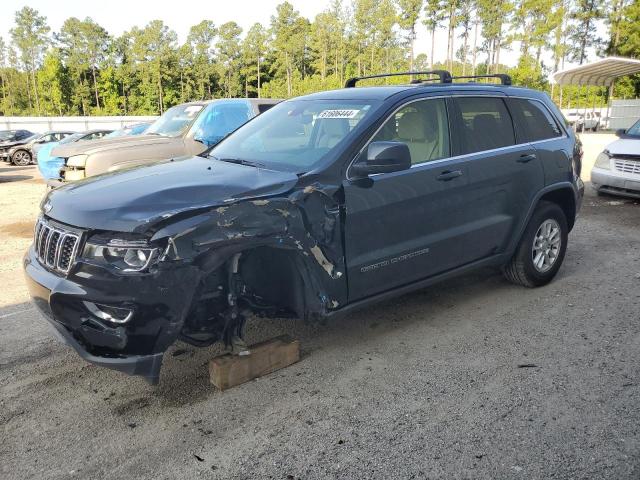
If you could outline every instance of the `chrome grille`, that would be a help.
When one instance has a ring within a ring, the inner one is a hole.
[[[625,173],[629,173],[636,174],[640,175],[640,160],[634,160],[626,159],[614,158],[614,163],[616,170]]]
[[[38,220],[35,228],[34,243],[35,252],[40,263],[51,269],[67,274],[72,265],[76,255],[80,239],[79,234],[65,229],[57,225],[53,225],[46,220],[42,218]]]

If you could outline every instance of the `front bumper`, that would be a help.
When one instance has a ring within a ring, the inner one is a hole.
[[[614,169],[604,169],[594,166],[591,172],[591,182],[593,187],[596,191],[634,198],[640,198],[640,176],[632,173],[626,173],[620,172]]]
[[[44,317],[54,328],[60,339],[74,349],[85,360],[96,365],[143,377],[152,384],[158,384],[164,351],[177,339],[191,302],[192,294],[182,285],[195,285],[186,278],[179,278],[181,269],[177,268],[176,277],[171,277],[173,271],[142,277],[121,277],[115,278],[105,275],[101,277],[88,271],[63,277],[44,268],[35,257],[34,249],[30,248],[24,258],[25,276],[32,300]],[[97,317],[84,307],[84,302],[94,302],[102,305],[125,306],[135,312],[128,324],[115,324]],[[183,284],[172,285],[177,280]]]

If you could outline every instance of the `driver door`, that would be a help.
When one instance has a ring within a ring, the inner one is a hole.
[[[465,223],[469,223],[467,198],[468,168],[467,159],[451,156],[447,101],[442,98],[427,98],[408,102],[393,113],[370,141],[399,141],[407,144],[411,154],[412,165],[410,169],[391,173],[375,174],[363,180],[346,180],[344,184],[346,208],[345,235],[345,249],[349,287],[349,301],[355,301],[441,272],[456,264],[464,263],[467,257],[475,255],[472,239],[463,234]]]

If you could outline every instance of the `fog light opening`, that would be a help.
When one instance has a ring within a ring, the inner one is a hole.
[[[134,312],[131,309],[109,306],[86,301],[82,301],[89,312],[98,318],[107,321],[120,324],[128,323],[132,317]]]

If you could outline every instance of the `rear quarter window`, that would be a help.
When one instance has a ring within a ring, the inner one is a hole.
[[[531,142],[555,138],[562,136],[563,132],[557,121],[543,104],[536,100],[511,98],[508,101],[515,120],[519,128],[519,135],[523,136],[522,141]]]
[[[270,104],[263,103],[259,103],[257,106],[258,112],[259,114],[263,113],[273,107],[276,104],[268,103]]]

